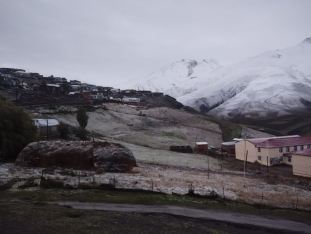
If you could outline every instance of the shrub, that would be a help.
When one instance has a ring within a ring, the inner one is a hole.
[[[82,140],[88,140],[87,131],[83,128],[79,127],[81,128],[78,128],[75,132],[75,136]]]
[[[59,122],[61,123],[57,126],[57,130],[59,133],[61,138],[63,139],[67,139],[69,133],[69,129],[68,125],[62,122]]]
[[[76,116],[76,118],[81,128],[85,129],[86,125],[87,127],[89,117],[88,114],[87,114],[85,109],[81,106],[79,106],[78,109]]]
[[[33,121],[27,113],[21,108],[16,106],[12,102],[6,101],[0,94],[0,157],[3,157],[5,159],[15,159],[24,147],[31,142],[38,140],[37,129],[33,123]]]

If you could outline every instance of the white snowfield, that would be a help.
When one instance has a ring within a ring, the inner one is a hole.
[[[216,69],[221,67],[216,60],[210,59],[206,59],[199,62],[192,60],[187,60],[183,59],[183,60],[176,62],[165,68],[159,70],[148,75],[148,76],[141,79],[134,79],[124,83],[122,88],[141,90],[150,90],[156,92],[163,92],[172,96],[176,98],[187,94],[197,90],[198,87],[194,85],[197,81],[202,75],[207,74]]]
[[[143,80],[133,80],[127,84],[129,88],[143,89],[163,92],[172,96],[185,105],[191,106],[198,110],[209,111],[214,116],[227,118],[239,114],[246,116],[260,117],[264,117],[268,115],[280,116],[307,110],[311,108],[311,96],[309,95],[311,90],[311,38],[308,38],[296,46],[280,50],[266,52],[257,56],[246,59],[232,65],[220,67],[215,60],[208,60],[201,62],[197,62],[193,60],[183,60],[157,72],[151,74]]]

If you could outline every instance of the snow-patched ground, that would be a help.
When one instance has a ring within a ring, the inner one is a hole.
[[[311,191],[299,189],[284,185],[270,185],[259,179],[243,178],[243,174],[238,172],[234,173],[223,172],[219,170],[210,172],[208,176],[207,170],[200,170],[193,168],[187,168],[166,166],[153,164],[147,164],[139,163],[137,167],[130,173],[111,173],[97,174],[93,171],[82,171],[68,170],[63,174],[64,170],[56,169],[52,172],[43,173],[44,177],[49,179],[60,180],[69,185],[76,187],[80,184],[95,185],[111,183],[115,183],[117,188],[140,189],[157,191],[169,194],[173,193],[182,194],[186,194],[191,184],[196,194],[207,195],[214,191],[220,196],[234,200],[240,200],[251,204],[256,203],[272,205],[277,207],[292,208],[296,208],[296,204],[301,209],[311,210]],[[12,164],[0,164],[0,182],[16,178],[22,180],[13,185],[12,190],[18,190],[18,186],[23,184],[23,181],[30,178],[37,178],[35,181],[40,184],[40,178],[43,168],[30,168],[16,167]],[[30,189],[40,189],[38,187]],[[77,176],[80,171],[80,177]]]
[[[90,112],[87,130],[100,134],[109,139],[121,141],[143,146],[161,149],[168,149],[172,145],[189,145],[193,147],[196,141],[206,141],[212,146],[220,146],[222,140],[221,131],[218,125],[204,119],[181,110],[176,110],[163,107],[147,109],[138,109],[129,105],[111,103],[105,105],[109,110],[98,109],[94,112]],[[63,122],[78,127],[75,113],[67,114],[59,114],[48,114],[49,117],[58,119]]]
[[[108,183],[115,178],[117,187],[153,190],[168,193],[186,194],[191,183],[195,187],[195,192],[203,195],[209,194],[212,190],[227,198],[240,200],[251,203],[262,203],[282,207],[294,208],[298,197],[298,207],[304,209],[311,209],[311,192],[285,185],[274,185],[268,184],[262,179],[250,179],[254,176],[249,174],[245,180],[242,172],[230,171],[219,159],[196,154],[185,154],[168,151],[169,145],[193,145],[196,140],[205,140],[211,145],[219,146],[222,141],[221,132],[218,125],[198,116],[192,115],[184,111],[164,108],[141,109],[131,105],[107,104],[108,110],[100,109],[90,113],[89,123],[87,127],[89,131],[93,131],[103,135],[101,139],[121,143],[130,149],[136,158],[139,166],[130,173],[111,173],[97,174],[93,171],[87,172],[81,172],[80,183],[93,184]],[[0,164],[0,181],[7,181],[13,178],[27,179],[33,177],[40,179],[42,168],[22,168],[9,164]],[[79,182],[78,176],[72,176],[69,172],[65,173],[58,169],[51,173],[45,173],[44,177],[61,180],[70,185],[77,186]],[[50,113],[49,117],[56,118],[68,124],[78,126],[74,114],[54,114]],[[265,133],[243,127],[243,133],[249,136],[258,137],[270,136]],[[24,181],[15,183],[14,189]],[[207,172],[208,164],[210,169],[209,178]],[[139,114],[147,115],[141,117]],[[78,171],[73,172],[77,175]]]

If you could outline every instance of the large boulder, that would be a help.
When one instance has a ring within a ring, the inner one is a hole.
[[[71,141],[67,142],[63,141],[42,141],[38,142],[34,142],[27,145],[21,152],[16,160],[15,165],[21,166],[40,167],[50,167],[54,166],[58,167],[78,169],[84,169],[88,170],[98,168],[108,172],[130,172],[136,164],[136,160],[131,151],[127,148],[119,144],[108,142]]]

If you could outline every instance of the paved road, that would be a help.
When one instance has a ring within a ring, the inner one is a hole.
[[[62,205],[69,205],[75,209],[98,210],[110,211],[125,212],[148,213],[163,213],[183,216],[187,217],[204,219],[221,221],[233,223],[244,224],[258,226],[268,228],[284,230],[300,232],[307,233],[311,233],[311,226],[306,224],[292,221],[279,219],[267,218],[260,216],[250,215],[231,212],[223,211],[207,210],[173,206],[154,206],[148,205],[126,204],[93,203],[88,203],[72,202],[57,202],[57,204]]]

